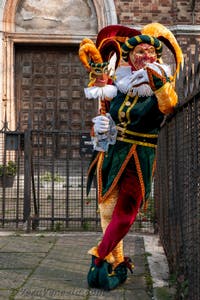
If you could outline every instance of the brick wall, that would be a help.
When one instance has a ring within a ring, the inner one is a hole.
[[[151,0],[153,1],[145,0],[114,0],[116,7],[118,19],[118,23],[126,25],[140,25],[150,23],[153,21],[159,22],[165,25],[169,25],[186,24],[184,25],[193,24],[200,25],[200,1],[198,0],[194,1],[190,0]],[[192,2],[196,4],[192,12]]]
[[[150,0],[114,0],[116,8],[118,20],[118,23],[128,26],[134,26],[142,27],[147,24],[153,22],[158,22],[168,27],[170,26],[179,25],[179,29],[183,24],[187,29],[187,25],[200,25],[200,0]],[[196,41],[200,41],[200,34],[196,34],[191,32],[183,34],[178,33],[174,32],[175,35],[181,47],[186,61],[188,60],[189,54],[194,52]],[[174,59],[166,49],[163,52],[163,58],[164,62],[173,65]]]

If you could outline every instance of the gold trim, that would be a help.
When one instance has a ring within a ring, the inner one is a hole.
[[[133,102],[129,108],[128,108],[126,112],[126,116],[128,120],[127,124],[130,124],[131,123],[130,114],[131,109],[135,106],[138,100],[139,96],[137,95],[136,95]]]
[[[102,168],[104,157],[104,152],[101,152],[99,158],[97,166],[97,181],[98,197],[98,202],[101,203],[102,193]]]
[[[101,152],[99,152],[96,157],[92,162],[88,169],[87,175],[88,173],[88,176],[91,170],[98,160],[100,153]]]
[[[131,123],[130,117],[129,113],[132,108],[134,107],[137,102],[139,97],[138,96],[137,94],[134,98],[133,102],[128,108],[125,113],[126,117],[128,121],[128,122],[125,123],[125,127],[128,123]],[[118,118],[121,123],[123,122],[121,117],[121,113],[123,110],[125,106],[126,108],[126,102],[129,101],[130,97],[131,98],[128,93],[125,98],[118,111]]]
[[[143,176],[141,168],[140,163],[137,152],[135,151],[133,154],[135,162],[135,166],[136,166],[137,173],[140,183],[142,195],[143,200],[145,200],[145,187],[144,183]]]
[[[155,48],[158,50],[160,50],[162,47],[162,43],[160,43],[159,47]]]
[[[133,47],[133,45],[131,45],[128,41],[129,40],[125,41],[125,45],[130,49],[134,48]],[[124,52],[128,52],[130,51],[126,51]]]
[[[135,141],[131,139],[129,139],[122,137],[117,137],[117,140],[124,142],[127,142],[133,144],[144,146],[150,147],[157,148],[157,145],[145,142]]]
[[[139,36],[135,36],[135,38],[139,44],[140,42],[141,44],[142,40]]]
[[[125,133],[135,136],[143,137],[152,138],[157,138],[158,136],[158,134],[153,134],[141,133],[128,130],[124,128],[119,127],[121,126],[116,126],[117,130],[122,132]]]
[[[124,101],[123,102],[118,111],[118,117],[120,121],[121,122],[122,122],[121,115],[121,113],[124,107],[125,107],[125,103],[129,100],[129,95],[127,94]]]
[[[120,177],[122,174],[126,166],[134,152],[135,152],[137,145],[133,145],[130,150],[119,171],[110,187],[106,193],[102,197],[102,180],[99,180],[103,177],[99,177],[98,184],[101,187],[98,190],[98,195],[99,203],[105,201],[108,196],[113,190],[118,182]],[[102,167],[102,166],[103,165],[99,166]]]
[[[151,45],[153,45],[154,47],[155,42],[154,38],[152,36],[148,36],[150,37]]]

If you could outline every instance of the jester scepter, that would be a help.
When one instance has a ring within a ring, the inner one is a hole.
[[[121,51],[120,46],[118,42],[111,38],[105,39],[100,43],[98,48],[91,39],[84,38],[80,45],[79,52],[79,56],[82,63],[89,73],[89,82],[88,87],[84,89],[85,94],[86,98],[91,99],[98,100],[100,108],[100,115],[92,119],[94,126],[92,131],[91,137],[93,144],[94,150],[106,152],[110,144],[114,144],[116,140],[117,132],[115,124],[107,111],[108,109],[110,99],[111,101],[117,94],[117,87],[111,84],[115,76],[115,71],[119,63],[121,56]]]

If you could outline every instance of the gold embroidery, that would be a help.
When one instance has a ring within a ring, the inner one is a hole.
[[[136,140],[129,139],[122,137],[117,137],[117,140],[124,142],[127,142],[133,144],[144,146],[150,147],[157,148],[157,145],[146,142],[134,141]]]

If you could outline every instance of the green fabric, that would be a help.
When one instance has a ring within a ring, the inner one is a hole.
[[[145,199],[148,199],[151,191],[152,175],[152,171],[155,158],[155,149],[150,147],[145,147],[137,145],[137,152],[140,163],[140,165],[142,172],[145,189]]]
[[[103,192],[103,196],[106,193],[113,182],[116,176],[120,170],[125,159],[132,146],[132,144],[120,142],[121,141],[116,141],[115,145],[109,147],[109,151],[108,152],[105,156],[104,161],[102,167],[102,172]]]
[[[89,193],[91,188],[92,182],[94,178],[96,170],[96,167],[97,163],[95,164],[91,167],[91,165],[96,158],[97,154],[98,156],[98,151],[94,151],[93,154],[90,164],[90,169],[90,171],[87,178],[87,188],[86,186],[87,196]]]
[[[112,290],[116,288],[120,283],[120,281],[118,277],[117,277],[114,272],[113,275],[110,271],[112,270],[109,270],[111,265],[106,261],[104,261],[102,266],[99,269],[99,287],[105,290]]]
[[[163,120],[163,114],[159,111],[156,96],[155,95],[147,97],[140,97],[135,105],[131,108],[130,113],[131,122],[127,124],[127,130],[128,130],[140,133],[154,134],[158,134],[160,127],[160,125]],[[105,155],[105,157],[102,168],[102,177],[103,187],[102,196],[108,191],[112,184],[128,154],[133,144],[125,142],[120,141],[116,141],[115,145],[110,145],[108,151]],[[143,179],[145,187],[145,198],[148,199],[151,188],[152,172],[153,164],[155,157],[155,148],[145,146],[141,146],[137,145],[136,151],[139,159],[140,165],[142,171]],[[125,99],[126,95],[122,93],[118,92],[118,95],[112,100],[110,104],[110,108],[109,112],[116,124],[120,123],[118,112],[121,106]],[[96,165],[90,174],[89,173],[88,180],[88,187],[87,191],[89,191],[94,174]],[[127,99],[129,102],[134,103],[135,97]],[[128,108],[124,105],[123,111],[126,112]],[[125,118],[123,121],[128,122]]]
[[[157,76],[153,74],[152,76],[155,87],[156,90],[161,88],[164,84],[163,80],[162,79],[157,77]],[[170,81],[168,80],[167,80],[168,82]]]
[[[97,257],[93,256],[92,257],[92,261],[87,277],[88,285],[93,288],[98,288],[99,286],[99,269],[95,264],[95,258]]]

